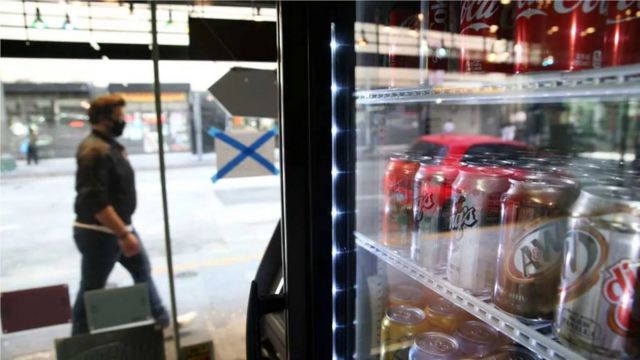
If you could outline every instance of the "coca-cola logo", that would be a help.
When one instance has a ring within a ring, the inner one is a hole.
[[[599,279],[599,274],[608,256],[608,245],[606,240],[602,234],[590,225],[584,224],[580,224],[567,233],[564,243],[564,249],[565,259],[562,271],[562,282],[560,291],[563,295],[564,301],[570,301],[580,296],[590,289]]]
[[[529,231],[522,235],[519,240],[515,242],[513,246],[507,254],[507,272],[513,280],[521,282],[529,282],[533,281],[540,275],[556,267],[560,261],[563,249],[562,239],[558,239],[558,228],[562,224],[558,222],[541,223],[532,224]]]
[[[466,205],[466,200],[465,196],[461,195],[455,200],[450,223],[450,230],[455,231],[456,239],[458,240],[462,238],[464,234],[464,229],[472,227],[477,224],[478,221],[476,215],[476,211],[475,207]]]
[[[553,7],[548,7],[542,2],[534,0],[519,0],[517,3],[517,12],[516,19],[523,18],[530,18],[534,16],[548,16],[547,8],[551,9],[556,13],[561,15],[570,13],[574,11],[579,10],[585,14],[591,13],[595,10],[602,15],[607,15],[607,1],[603,0],[556,0],[552,1]]]
[[[444,30],[448,19],[448,2],[441,0],[432,1],[429,9],[430,13],[430,21],[429,28],[434,29],[440,30]]]
[[[608,325],[613,331],[622,336],[626,336],[630,329],[630,325],[634,301],[634,297],[637,286],[637,272],[640,267],[640,262],[633,263],[628,259],[623,259],[611,267],[607,271],[609,276],[605,282],[602,291],[605,298],[609,303],[610,307],[608,313]]]
[[[488,19],[491,19],[498,10],[499,2],[497,1],[473,0],[463,2],[461,10],[461,17],[460,22],[463,28],[462,28],[461,33],[465,34],[468,30],[481,31],[479,30],[491,28]]]

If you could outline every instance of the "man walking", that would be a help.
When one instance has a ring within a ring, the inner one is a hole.
[[[88,113],[92,131],[80,144],[77,151],[76,196],[75,204],[76,220],[74,224],[74,240],[82,256],[80,288],[74,306],[72,335],[80,334],[88,332],[87,318],[85,310],[84,295],[86,291],[103,288],[116,262],[125,267],[131,275],[135,283],[147,282],[152,314],[159,325],[165,327],[169,325],[169,316],[160,299],[150,274],[151,270],[149,259],[136,232],[131,225],[136,203],[134,172],[127,158],[126,149],[114,139],[121,135],[125,127],[124,116],[125,100],[117,95],[107,95],[95,99],[91,104]]]

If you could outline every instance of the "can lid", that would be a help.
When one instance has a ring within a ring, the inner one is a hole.
[[[521,360],[539,360],[540,358],[533,352],[526,348],[518,346],[511,345],[507,345],[497,349],[495,353],[489,359],[502,360],[510,360],[514,359]]]
[[[460,347],[458,341],[450,335],[438,332],[427,332],[416,335],[415,344],[416,353],[414,358],[419,359],[430,359],[434,358],[441,359],[453,359],[458,352]]]
[[[599,186],[597,185],[584,188],[580,197],[574,206],[574,216],[579,216],[583,215],[590,216],[595,216],[617,214],[627,214],[636,217],[640,217],[640,193],[631,188],[627,188],[611,186]]]
[[[433,312],[439,315],[446,315],[450,316],[459,314],[463,312],[463,310],[453,304],[444,298],[440,297],[428,305],[428,308]]]
[[[425,315],[423,311],[419,308],[410,306],[401,305],[396,307],[393,307],[387,310],[387,317],[392,321],[406,325],[415,325],[421,322],[425,319]]]
[[[425,295],[423,291],[417,287],[405,284],[395,286],[391,290],[389,296],[391,300],[395,300],[407,302],[408,301],[420,302],[425,299]]]
[[[498,332],[490,326],[483,322],[479,321],[471,320],[473,321],[468,321],[462,324],[456,333],[458,337],[467,341],[472,342],[478,345],[484,344],[485,345],[492,345],[496,343],[498,339]]]

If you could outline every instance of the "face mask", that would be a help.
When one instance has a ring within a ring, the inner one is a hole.
[[[118,137],[121,136],[126,125],[126,122],[121,119],[117,119],[113,124],[111,130],[111,132],[114,137]]]

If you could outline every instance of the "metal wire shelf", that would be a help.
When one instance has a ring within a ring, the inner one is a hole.
[[[487,300],[476,297],[465,291],[451,284],[442,276],[436,275],[419,266],[412,261],[361,234],[356,232],[356,243],[383,261],[432,290],[453,303],[462,308],[493,327],[513,340],[535,352],[540,356],[549,360],[580,360],[586,358],[579,354],[559,343],[551,336],[546,335],[538,331],[539,327],[526,325],[510,315],[497,308]]]
[[[397,88],[356,91],[355,96],[357,104],[367,105],[378,104],[421,103],[481,105],[486,104],[523,103],[533,102],[538,103],[595,98],[601,98],[609,100],[624,99],[640,96],[640,65],[629,65],[609,68],[569,72],[551,72],[515,75],[496,82],[486,82],[472,86],[443,86],[408,88]]]

